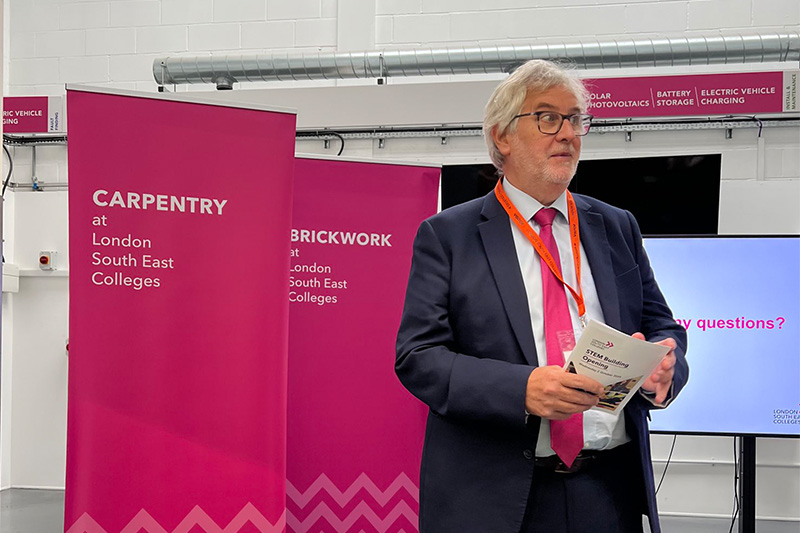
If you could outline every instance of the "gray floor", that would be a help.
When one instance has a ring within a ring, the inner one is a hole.
[[[7,489],[0,492],[0,533],[63,533],[64,490]],[[727,533],[730,526],[730,520],[668,517],[662,517],[662,530],[666,533]],[[793,533],[799,530],[797,522],[775,522],[759,521],[755,529],[760,533]],[[738,527],[734,527],[734,531],[738,531]]]
[[[64,516],[64,490],[7,489],[0,492],[0,533],[62,533]]]

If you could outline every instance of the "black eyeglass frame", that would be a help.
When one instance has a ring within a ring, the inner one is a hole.
[[[511,121],[528,116],[535,116],[536,118],[537,127],[541,133],[548,135],[557,135],[563,126],[564,121],[568,120],[570,123],[576,136],[583,136],[587,135],[591,127],[592,121],[594,117],[593,115],[586,113],[563,114],[553,111],[545,111],[547,110],[519,114],[513,117]],[[546,132],[542,131],[540,121],[540,115],[544,114],[553,114],[561,117],[561,122],[555,132]],[[572,117],[588,117],[588,126],[585,132],[582,133],[578,131],[571,121]]]

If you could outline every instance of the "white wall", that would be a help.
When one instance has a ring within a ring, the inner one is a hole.
[[[0,464],[3,486],[59,488],[64,486],[65,459],[67,366],[66,345],[68,334],[68,279],[63,272],[39,272],[37,262],[39,250],[57,250],[57,267],[65,270],[68,261],[67,212],[67,192],[12,192],[13,211],[9,213],[16,229],[13,240],[8,236],[6,260],[18,265],[28,276],[20,278],[19,293],[3,293],[4,330],[12,332],[7,342],[3,338],[4,360],[10,360],[11,390],[3,390],[2,403],[9,402],[9,418],[2,420],[3,437],[8,440],[8,456],[2,456],[7,462]]]
[[[690,1],[618,0],[494,0],[291,0],[9,0],[4,29],[11,47],[5,53],[8,76],[2,81],[7,93],[60,95],[66,82],[151,91],[156,88],[151,71],[154,57],[176,53],[227,53],[255,50],[358,50],[463,44],[536,42],[554,38],[580,38],[716,34],[721,26],[725,32],[799,30],[800,4],[795,0],[694,0]],[[65,437],[67,277],[23,277],[19,294],[3,294],[3,363],[0,486],[63,486]],[[800,128],[765,129],[761,141],[754,130],[735,130],[732,139],[725,139],[722,130],[637,132],[627,143],[622,134],[590,135],[584,145],[585,158],[626,157],[712,152],[723,154],[720,226],[722,233],[800,233]],[[732,438],[680,437],[659,500],[667,522],[675,520],[672,531],[689,531],[691,524],[727,517],[733,505]],[[34,273],[38,251],[51,248],[67,254],[65,192],[17,192],[8,194],[5,218],[6,259]],[[777,519],[769,524],[776,531],[796,531],[800,513],[800,446],[797,440],[759,440],[758,516]],[[382,149],[372,140],[347,141],[344,156],[430,161],[445,163],[489,162],[481,137],[451,138],[445,146],[437,139],[388,140]],[[307,82],[290,84],[299,103],[304,99],[300,86],[329,87],[323,98],[331,110],[353,105],[351,89],[381,91],[372,81],[358,82]],[[423,83],[429,86],[407,88],[422,93],[409,104],[435,124],[445,108],[436,104],[434,95],[456,78],[391,80],[391,84]],[[66,148],[39,147],[37,177],[44,182],[67,182]],[[448,95],[464,108],[464,121],[472,120],[485,103],[465,89]],[[13,148],[16,182],[30,181],[30,148]],[[402,103],[396,98],[377,98],[368,113],[376,126]],[[234,91],[234,96],[273,104],[287,91]],[[671,437],[655,436],[654,443],[657,476],[669,451]],[[327,152],[320,141],[301,141],[297,151],[332,154],[337,142]],[[699,522],[679,521],[679,516],[707,518]],[[275,83],[243,87],[286,87]],[[659,68],[659,74],[680,72]],[[209,85],[191,90],[212,90]]]
[[[129,89],[154,90],[152,59],[164,55],[261,51],[358,50],[493,43],[547,42],[552,39],[714,34],[724,28],[725,33],[760,30],[770,32],[795,29],[800,23],[800,8],[795,0],[499,0],[293,0],[8,0],[10,16],[9,94],[63,94],[63,83],[72,82]]]

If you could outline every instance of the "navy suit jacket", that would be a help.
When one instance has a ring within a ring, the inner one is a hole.
[[[448,209],[422,222],[415,239],[412,265],[397,343],[396,373],[406,388],[429,406],[421,469],[420,529],[424,533],[476,532],[519,533],[534,472],[532,456],[536,448],[539,418],[533,417],[525,424],[525,393],[529,374],[538,363],[527,300],[508,217],[492,192],[485,197]],[[593,275],[606,324],[629,334],[640,331],[651,341],[672,337],[679,343],[672,396],[676,395],[688,379],[685,330],[676,323],[657,285],[643,248],[639,227],[630,213],[588,197],[575,194],[581,239]],[[628,433],[638,448],[643,473],[642,504],[654,533],[659,532],[647,423],[648,411],[654,406],[638,395],[624,408]]]

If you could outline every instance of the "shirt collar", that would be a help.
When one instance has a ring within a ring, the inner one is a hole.
[[[537,212],[545,206],[537,200],[521,190],[512,185],[507,179],[503,178],[503,186],[508,197],[521,214],[526,220],[530,221]],[[556,209],[561,216],[556,217],[557,220],[568,221],[568,214],[566,196],[566,190],[549,207]]]

